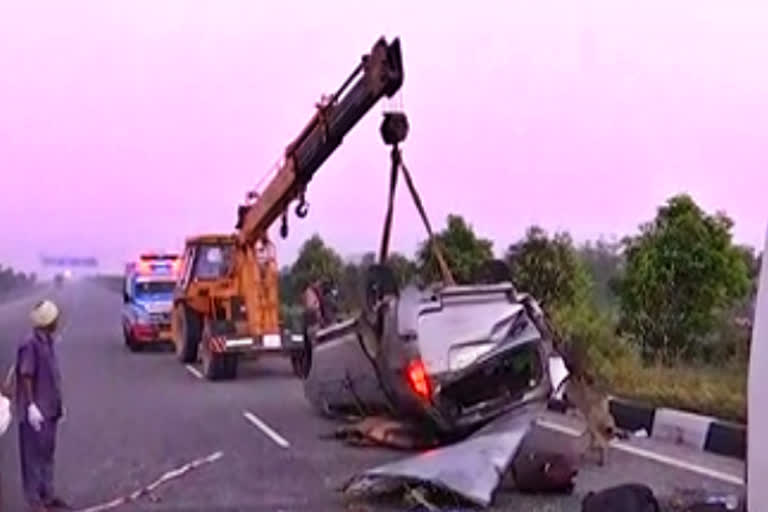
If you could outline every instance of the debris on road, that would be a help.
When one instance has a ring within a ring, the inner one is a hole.
[[[598,492],[590,492],[582,499],[582,512],[604,512],[611,511],[634,512],[659,512],[660,508],[659,504],[652,490],[646,485],[633,483],[620,485],[602,490]]]
[[[474,504],[485,507],[491,504],[493,493],[500,483],[537,415],[543,408],[543,404],[533,403],[498,418],[491,422],[463,441],[424,452],[415,456],[367,470],[351,478],[343,488],[346,493],[356,495],[391,493],[400,488],[416,485],[432,486],[454,494]]]
[[[516,489],[523,493],[558,493],[571,494],[575,486],[574,479],[578,472],[571,460],[563,454],[547,452],[534,452],[522,453],[515,457],[511,469]]]
[[[194,460],[176,469],[168,471],[155,481],[140,489],[130,494],[102,504],[79,510],[78,512],[102,512],[135,501],[144,496],[150,497],[154,501],[158,499],[153,493],[157,488],[169,481],[178,478],[192,470],[206,464],[214,462],[222,457],[223,453],[219,451],[208,456]]]
[[[345,440],[349,444],[357,446],[373,446],[373,445],[406,450],[423,449],[435,447],[438,443],[437,439],[412,424],[382,416],[371,416],[359,420],[353,423],[339,427],[333,434],[333,438]]]
[[[673,496],[666,500],[666,510],[673,512],[735,512],[744,511],[745,499],[733,494],[712,493],[702,489],[677,489]]]

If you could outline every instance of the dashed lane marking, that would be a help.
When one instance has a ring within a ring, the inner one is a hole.
[[[248,411],[244,411],[243,415],[245,419],[258,428],[273,441],[279,446],[283,448],[287,448],[290,447],[290,443],[273,429],[254,414]]]
[[[189,373],[190,373],[195,377],[198,379],[203,379],[203,376],[201,372],[193,366],[189,364],[188,363],[185,367]]]

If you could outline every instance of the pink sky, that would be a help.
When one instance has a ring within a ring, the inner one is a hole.
[[[401,36],[406,73],[401,99],[412,125],[404,153],[435,226],[450,212],[460,212],[501,251],[533,222],[552,230],[567,227],[577,239],[632,232],[670,195],[686,190],[707,210],[724,209],[734,218],[736,240],[762,246],[768,189],[768,42],[765,32],[768,8],[765,2],[646,1],[478,2],[299,2],[150,0],[46,2],[0,0],[0,167],[2,174],[0,262],[33,269],[39,252],[96,255],[112,270],[146,248],[179,248],[188,233],[231,230],[238,202],[269,168],[309,118],[320,94],[334,91],[379,36]],[[291,238],[278,244],[283,263],[291,262],[304,239],[316,231],[345,255],[377,247],[386,199],[388,152],[377,132],[385,102],[359,124],[311,182],[309,218],[292,222]],[[411,254],[424,232],[403,188],[395,218],[394,248]]]

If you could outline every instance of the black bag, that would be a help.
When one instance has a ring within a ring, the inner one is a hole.
[[[562,493],[569,494],[573,492],[574,486],[573,478],[579,472],[563,454],[540,452],[529,452],[518,455],[513,462],[512,471],[516,487],[522,493]]]
[[[589,492],[582,501],[582,512],[660,512],[659,504],[650,488],[641,484],[624,484],[597,492]]]

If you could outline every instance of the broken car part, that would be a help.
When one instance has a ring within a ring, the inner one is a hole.
[[[412,485],[427,484],[457,495],[474,504],[484,507],[490,505],[494,492],[517,452],[524,438],[529,431],[535,418],[543,410],[542,403],[533,403],[495,419],[463,441],[435,449],[392,463],[382,465],[353,476],[344,487],[344,492],[357,495],[390,493],[398,489]]]

